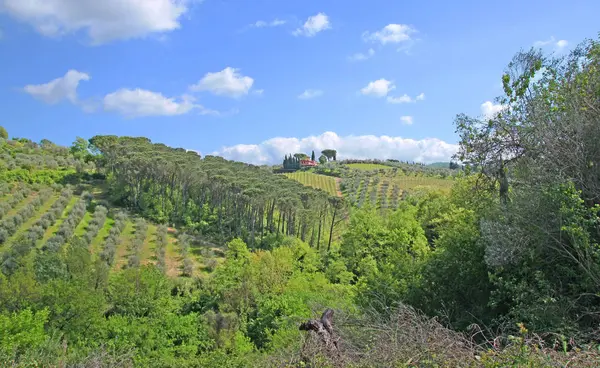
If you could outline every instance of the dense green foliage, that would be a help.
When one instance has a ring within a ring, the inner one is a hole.
[[[565,58],[548,58],[535,51],[518,53],[503,77],[505,95],[498,100],[504,107],[496,116],[481,118],[458,115],[455,122],[461,139],[457,160],[466,166],[464,171],[389,161],[336,161],[335,150],[323,150],[323,162],[315,172],[342,178],[343,199],[307,187],[263,168],[154,144],[145,138],[102,136],[76,140],[70,149],[48,143],[1,139],[0,230],[0,366],[279,367],[416,367],[599,366],[600,266],[600,42],[586,41]],[[339,336],[336,354],[323,347],[316,333],[298,331],[300,324],[327,308],[335,309],[334,330]],[[444,181],[449,186],[400,183],[407,178]],[[67,171],[76,185],[66,185]],[[362,171],[350,167],[360,162]]]

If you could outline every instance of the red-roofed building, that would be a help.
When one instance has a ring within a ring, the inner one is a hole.
[[[307,159],[308,160],[300,160],[300,166],[303,167],[314,167],[318,165],[319,164],[315,161]]]

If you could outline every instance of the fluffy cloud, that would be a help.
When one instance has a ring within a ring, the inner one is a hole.
[[[409,103],[413,103],[417,101],[421,101],[425,99],[425,95],[426,94],[422,93],[420,94],[414,98],[413,98],[406,94],[396,97],[388,96],[387,98],[387,102],[389,103],[396,104]]]
[[[417,101],[425,100],[425,94],[423,93],[420,94],[414,98],[413,98],[406,94],[396,97],[387,95],[396,88],[395,84],[391,81],[384,79],[380,79],[375,81],[369,82],[368,85],[361,89],[360,92],[364,95],[369,95],[377,97],[383,97],[387,96],[387,102],[392,104],[413,103]]]
[[[401,120],[402,123],[408,125],[412,125],[414,121],[412,116],[401,116],[400,120]]]
[[[388,96],[387,98],[387,102],[390,103],[394,104],[409,103],[414,102],[414,101],[409,95],[405,94],[404,95],[396,97]]]
[[[202,106],[194,103],[194,97],[184,95],[179,99],[166,97],[159,93],[141,89],[120,89],[117,91],[106,95],[103,100],[104,110],[109,111],[116,112],[126,117],[131,118],[153,116],[169,116],[182,115],[196,109],[202,114],[209,114],[218,115],[218,112],[206,109]]]
[[[339,159],[349,158],[364,159],[388,159],[392,158],[427,163],[449,160],[452,155],[457,151],[457,145],[448,143],[436,138],[428,138],[420,140],[398,137],[366,135],[362,136],[349,136],[341,137],[333,132],[326,132],[318,136],[311,136],[303,138],[290,138],[278,137],[269,139],[258,144],[241,144],[224,148],[211,154],[222,156],[228,159],[257,164],[271,164],[280,163],[285,154],[300,152],[310,153],[313,149],[317,153],[324,149],[333,148],[337,150]]]
[[[362,61],[366,60],[370,58],[375,54],[375,50],[371,48],[370,48],[367,53],[357,53],[348,57],[348,60],[351,61]]]
[[[258,28],[273,27],[281,26],[287,23],[286,22],[285,20],[274,19],[274,20],[269,22],[260,20],[250,25],[252,27]]]
[[[243,95],[247,95],[254,82],[254,79],[250,77],[241,75],[239,69],[228,67],[219,72],[209,72],[196,84],[190,86],[190,90],[195,91],[209,91],[216,95],[221,95],[231,97],[239,97]]]
[[[298,96],[299,99],[310,99],[322,96],[323,95],[323,91],[319,90],[308,89]]]
[[[331,28],[328,16],[322,12],[317,14],[309,17],[302,27],[296,29],[293,33],[293,35],[298,36],[302,35],[308,37],[312,37],[320,32]]]
[[[46,36],[58,36],[79,31],[85,31],[95,45],[119,39],[126,39],[145,36],[154,33],[162,33],[175,30],[180,27],[180,19],[188,10],[188,6],[193,0],[101,0],[0,0],[0,11],[4,11],[15,18],[30,24],[40,33]]]
[[[568,41],[566,40],[560,40],[556,42],[556,47],[559,49],[561,49],[567,46],[568,45]]]
[[[486,119],[490,119],[500,112],[505,108],[505,106],[500,104],[495,104],[491,101],[487,101],[483,103],[480,106],[482,114]]]
[[[363,32],[363,37],[364,41],[381,43],[383,45],[390,43],[391,44],[397,44],[409,41],[411,41],[411,35],[417,31],[409,25],[401,24],[389,24],[382,29],[378,31],[372,32]]]
[[[369,95],[379,97],[383,97],[396,88],[393,82],[382,78],[378,80],[367,83],[369,84],[359,91],[364,95]]]
[[[554,36],[551,36],[548,40],[538,41],[534,42],[534,47],[540,47],[538,48],[550,46],[554,47],[557,51],[561,51],[562,50],[567,46],[568,46],[568,41],[566,40],[556,40]]]
[[[88,74],[80,72],[76,70],[69,70],[63,77],[57,78],[45,84],[33,85],[28,85],[24,87],[24,91],[37,99],[49,104],[55,104],[64,100],[68,100],[74,104],[78,104],[77,89],[81,81],[87,81],[91,78]]]

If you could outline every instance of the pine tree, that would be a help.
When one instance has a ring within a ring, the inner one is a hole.
[[[314,161],[315,161],[315,153],[313,149],[311,156],[311,160]]]

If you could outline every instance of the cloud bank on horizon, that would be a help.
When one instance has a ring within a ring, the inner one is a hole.
[[[424,163],[430,163],[442,161],[449,161],[458,149],[458,145],[448,143],[436,138],[426,138],[418,140],[396,136],[355,135],[340,136],[334,132],[328,131],[316,136],[310,136],[302,138],[286,137],[277,137],[266,140],[258,144],[240,144],[224,147],[210,154],[224,157],[230,160],[240,161],[258,165],[280,163],[285,155],[303,152],[310,155],[313,149],[318,157],[323,149],[336,149],[338,159],[394,159]]]

